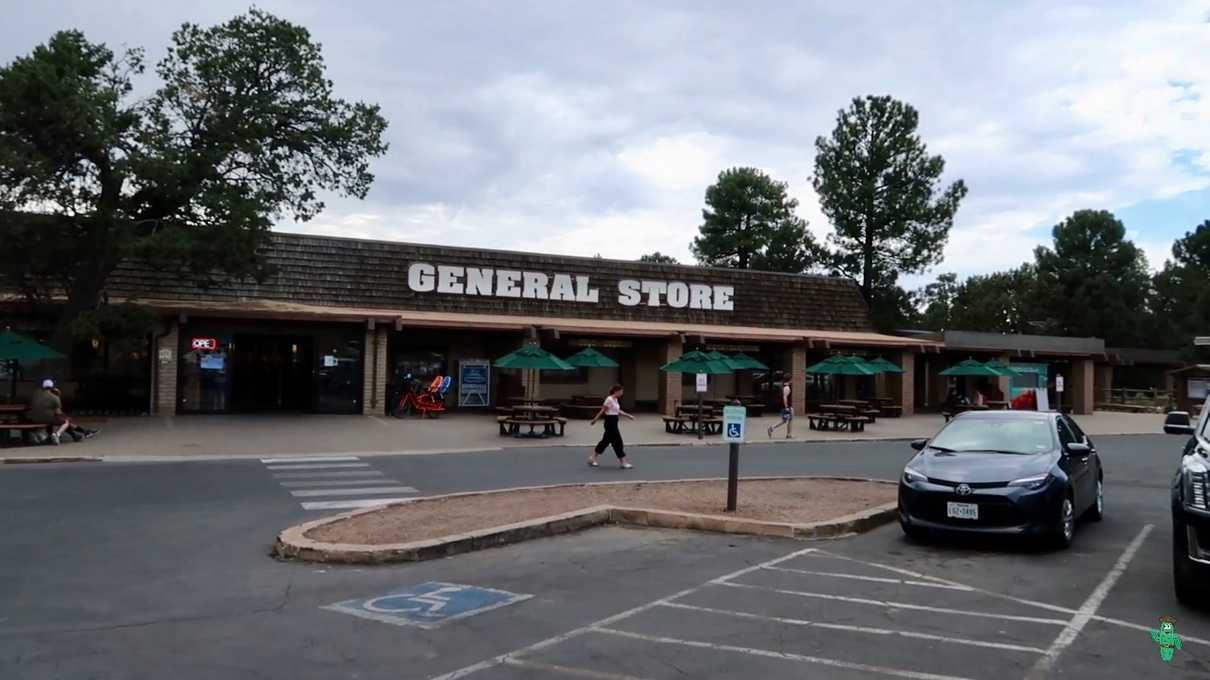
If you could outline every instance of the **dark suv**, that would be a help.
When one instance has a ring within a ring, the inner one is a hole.
[[[1173,565],[1175,593],[1180,602],[1191,603],[1204,600],[1210,580],[1210,458],[1210,432],[1206,428],[1207,419],[1203,417],[1195,424],[1191,423],[1188,412],[1174,411],[1167,415],[1163,431],[1169,434],[1192,435],[1185,445],[1180,463],[1172,482],[1171,499],[1173,530]],[[1210,405],[1209,400],[1203,414]]]

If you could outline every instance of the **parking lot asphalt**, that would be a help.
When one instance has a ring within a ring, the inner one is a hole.
[[[943,539],[911,543],[892,525],[861,536],[814,542],[619,528],[606,528],[425,563],[367,568],[276,562],[265,555],[276,530],[317,513],[307,511],[262,463],[248,462],[30,467],[0,470],[0,531],[6,547],[0,559],[0,678],[605,678],[896,677],[919,678],[1063,678],[1210,677],[1210,614],[1179,606],[1172,595],[1167,487],[1181,444],[1174,437],[1098,437],[1106,472],[1106,520],[1080,524],[1072,549],[1056,552],[1005,541]],[[589,470],[573,452],[538,451],[374,459],[373,468],[423,494],[534,483],[631,478],[610,469]],[[744,474],[841,474],[893,478],[910,454],[904,443],[745,447]],[[640,450],[636,458],[642,478],[716,476],[726,464],[722,449]],[[1186,644],[1165,666],[1148,631],[1170,614]],[[478,597],[472,587],[513,594],[516,601],[455,618],[460,597]],[[333,607],[337,602],[378,612],[364,617]],[[415,595],[434,582],[447,594]]]

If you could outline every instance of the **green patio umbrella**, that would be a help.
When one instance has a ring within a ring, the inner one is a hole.
[[[684,354],[679,358],[659,368],[664,372],[688,373],[723,374],[734,372],[733,364],[728,360],[717,359],[706,353],[699,351],[692,351]],[[698,412],[700,415],[702,408],[702,402],[701,393],[698,392]],[[698,428],[698,438],[701,439],[703,435],[700,423]],[[721,356],[716,351],[714,354]]]
[[[595,368],[616,368],[620,365],[615,361],[591,347],[587,347],[565,359],[566,363],[574,367]]]
[[[871,366],[881,369],[885,373],[892,373],[901,374],[905,372],[904,369],[890,361],[882,357],[878,357],[867,362]]]
[[[737,353],[730,357],[731,362],[739,366],[739,370],[758,370],[765,371],[769,370],[767,366],[758,360],[750,356],[743,353]]]
[[[5,330],[0,332],[0,361],[9,361],[11,378],[9,401],[15,401],[17,367],[20,362],[30,362],[42,360],[63,359],[64,355],[31,339],[14,332]]]
[[[1016,377],[1019,373],[1006,364],[991,360],[983,365],[998,372],[998,375],[1002,377]]]
[[[943,376],[964,376],[987,377],[1002,377],[1004,374],[998,369],[987,365],[973,359],[967,359],[939,373]]]
[[[574,370],[576,367],[535,345],[527,345],[497,360],[493,365],[498,368],[532,370],[536,372],[544,370]],[[530,379],[530,386],[534,381]]]
[[[805,372],[813,374],[840,375],[871,376],[880,374],[884,371],[874,366],[857,356],[835,355],[807,368]]]

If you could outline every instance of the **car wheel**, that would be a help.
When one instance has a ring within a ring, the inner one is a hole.
[[[1184,525],[1173,521],[1173,554],[1172,558],[1173,566],[1173,578],[1175,595],[1178,601],[1186,605],[1200,604],[1202,593],[1192,573],[1188,555],[1186,530]]]
[[[903,533],[910,539],[914,541],[923,541],[928,537],[928,533],[927,529],[911,525],[901,521],[900,523]]]
[[[1059,515],[1057,525],[1054,531],[1054,544],[1056,548],[1064,549],[1070,546],[1074,538],[1075,524],[1074,505],[1071,495],[1065,495],[1059,507]]]
[[[1093,521],[1099,521],[1103,519],[1104,515],[1103,484],[1103,480],[1098,479],[1096,485],[1096,494],[1095,501],[1091,508],[1087,511],[1086,516]]]

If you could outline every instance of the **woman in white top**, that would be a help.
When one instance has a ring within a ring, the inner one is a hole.
[[[612,446],[622,469],[631,469],[632,465],[627,461],[623,442],[618,425],[620,415],[634,421],[633,416],[621,410],[619,401],[624,391],[622,385],[614,385],[605,399],[601,408],[589,424],[595,424],[598,419],[604,417],[604,433],[602,439],[596,446],[588,461],[588,466],[598,467],[598,457],[608,446]]]

